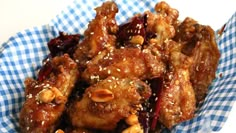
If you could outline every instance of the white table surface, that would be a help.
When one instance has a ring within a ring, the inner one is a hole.
[[[22,30],[46,24],[62,10],[73,0],[13,0],[0,0],[0,46],[4,42],[8,40],[9,37]],[[212,1],[208,0],[165,0],[173,7],[177,8],[180,13],[180,19],[183,20],[187,15],[199,21],[199,23],[209,25],[215,30],[221,27],[233,14],[236,10],[236,0],[228,0],[223,2],[223,0],[216,0]],[[229,115],[229,117],[224,126],[218,133],[228,133],[235,132],[236,130],[235,122],[236,118],[236,103]]]

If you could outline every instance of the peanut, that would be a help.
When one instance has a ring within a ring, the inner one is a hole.
[[[59,129],[54,132],[56,133],[64,133],[64,131],[60,129]]]
[[[38,100],[41,102],[45,103],[49,103],[54,100],[55,96],[52,90],[48,89],[44,89],[38,93]]]
[[[134,125],[139,123],[138,118],[135,114],[132,114],[126,118],[125,121],[128,125]]]
[[[52,93],[54,93],[56,97],[63,96],[63,94],[61,93],[62,92],[57,89],[59,88],[53,87],[49,88],[52,89],[50,90],[54,92]]]
[[[49,89],[51,89],[55,95],[55,103],[60,104],[65,103],[67,100],[65,96],[62,95],[64,94],[60,93],[62,92],[57,89],[59,88],[53,87]]]
[[[64,96],[59,96],[55,97],[55,103],[58,104],[63,104],[67,102],[67,98]]]
[[[138,44],[142,45],[144,41],[144,38],[140,35],[136,35],[134,36],[133,36],[129,42],[133,44]]]
[[[91,96],[90,96],[93,101],[96,102],[106,102],[110,101],[114,99],[114,95],[110,90],[106,89],[98,89],[94,90],[91,94]]]
[[[133,125],[129,127],[123,131],[121,132],[124,133],[143,133],[143,129],[141,128],[140,124],[137,124]]]

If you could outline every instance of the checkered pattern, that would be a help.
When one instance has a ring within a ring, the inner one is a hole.
[[[63,31],[69,33],[78,33],[83,34],[84,30],[87,28],[87,24],[93,19],[96,13],[94,9],[96,7],[101,5],[105,0],[92,0],[88,2],[86,1],[88,0],[81,0],[80,2],[77,0],[78,1],[74,1],[74,3],[69,6],[67,10],[65,10],[55,18],[53,19],[49,25],[55,28],[54,30],[57,31]],[[119,24],[123,22],[128,21],[126,20],[134,15],[134,14],[142,12],[149,10],[154,11],[154,7],[158,0],[115,0],[118,6],[119,10],[119,11],[116,16],[117,23]],[[86,5],[82,4],[86,2]]]
[[[19,126],[18,122],[20,109],[24,101],[24,87],[23,82],[26,77],[35,77],[37,71],[41,65],[41,61],[48,55],[47,42],[58,35],[58,31],[64,31],[68,33],[78,33],[82,34],[86,28],[88,23],[95,15],[94,7],[101,5],[104,0],[90,0],[88,3],[87,0],[75,1],[66,9],[52,20],[49,24],[24,31],[16,34],[0,47],[0,111],[0,133],[14,133],[19,131]],[[174,127],[171,131],[174,132],[207,132],[220,130],[226,120],[236,98],[236,21],[236,12],[227,23],[224,34],[219,38],[218,42],[219,48],[221,52],[221,56],[217,72],[217,77],[210,87],[210,90],[202,106],[196,114],[194,119],[184,122]],[[119,7],[119,12],[117,16],[117,20],[119,24],[125,21],[136,13],[143,12],[149,10],[153,11],[153,7],[157,1],[153,0],[134,0],[130,1],[126,0],[115,0]],[[86,5],[82,3],[87,3]]]

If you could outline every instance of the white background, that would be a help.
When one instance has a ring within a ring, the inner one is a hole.
[[[22,30],[46,24],[68,5],[73,0],[12,0],[0,0],[0,46],[3,42],[7,41],[9,37]],[[236,10],[236,0],[229,0],[225,1],[221,0],[178,0],[165,0],[173,7],[178,8],[180,15],[180,19],[183,20],[187,15],[199,21],[199,23],[209,25],[214,29],[218,29],[225,23],[226,23]],[[219,133],[226,133],[235,132],[236,130],[235,122],[236,118],[236,109],[235,105],[232,110],[226,123],[222,129]]]

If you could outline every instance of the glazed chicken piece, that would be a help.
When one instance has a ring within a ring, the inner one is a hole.
[[[165,62],[168,60],[166,56],[170,56],[169,55],[165,53],[167,52],[165,48],[164,43],[165,43],[170,40],[174,37],[176,32],[175,29],[179,22],[177,19],[178,19],[179,14],[177,10],[171,7],[165,2],[160,2],[156,4],[155,9],[156,13],[151,13],[150,11],[146,11],[144,14],[145,17],[146,15],[146,39],[147,45],[144,46],[144,48],[150,50],[153,55],[158,56]]]
[[[160,122],[168,128],[170,129],[170,128],[179,123],[190,119],[193,118],[196,106],[196,103],[195,94],[190,81],[189,72],[189,68],[192,62],[192,59],[179,52],[170,52],[170,65],[168,70],[164,78],[162,90],[159,99],[160,97],[160,107],[159,118]]]
[[[109,76],[114,76],[120,78],[126,78],[124,77],[130,78],[134,77],[142,79],[149,79],[155,77],[159,77],[164,73],[165,69],[165,65],[162,61],[160,57],[152,55],[151,51],[147,49],[141,50],[137,48],[127,48],[123,49],[116,49],[108,51],[103,51],[100,53],[95,57],[88,63],[87,68],[82,74],[82,77],[87,81],[92,84],[97,82],[98,81],[106,78]]]
[[[115,128],[120,120],[124,119],[132,114],[135,114],[142,107],[141,103],[145,100],[149,98],[151,94],[151,90],[149,86],[145,83],[138,79],[120,78],[116,78],[112,76],[95,84],[86,89],[81,100],[79,101],[74,101],[70,106],[68,110],[69,119],[74,127],[90,128],[95,129],[107,130],[111,130]]]
[[[74,58],[79,65],[80,67],[85,68],[86,66],[86,62],[99,53],[97,52],[104,50],[104,49],[108,49],[115,46],[116,38],[115,33],[117,32],[118,28],[117,24],[116,23],[115,16],[118,11],[118,8],[115,2],[109,1],[104,3],[103,2],[102,6],[96,8],[96,17],[89,23],[88,27],[84,33],[84,40],[80,43],[75,51],[74,56]]]
[[[159,52],[164,49],[162,47],[163,42],[172,38],[175,36],[175,29],[179,22],[177,19],[179,14],[177,10],[173,8],[172,8],[165,2],[159,2],[155,7],[156,13],[153,13],[149,11],[144,12],[144,14],[137,14],[126,23],[120,25],[117,34],[118,47],[122,46],[127,47],[132,47],[147,48],[157,55],[158,57],[161,53]]]
[[[160,2],[156,4],[155,8],[156,14],[149,11],[143,13],[147,15],[147,29],[146,27],[147,32],[154,33],[155,33],[156,37],[153,39],[151,39],[151,42],[155,42],[157,44],[155,45],[160,45],[166,40],[173,38],[175,34],[175,28],[178,22],[177,19],[179,15],[178,10],[175,9],[170,7],[166,2]]]
[[[174,39],[175,40],[183,45],[182,53],[183,53],[193,58],[193,63],[190,67],[190,80],[194,88],[197,100],[198,103],[202,101],[205,97],[208,91],[208,87],[215,77],[215,73],[217,68],[219,59],[220,57],[220,53],[217,46],[214,32],[211,28],[211,27],[198,24],[196,21],[190,18],[186,18],[180,25],[178,28],[177,33]]]
[[[78,76],[78,68],[76,63],[70,58],[68,54],[65,54],[61,56],[57,56],[46,62],[46,64],[40,69],[38,80],[35,80],[31,78],[25,80],[26,91],[25,89],[26,100],[21,110],[20,115],[20,127],[22,133],[51,133],[55,131],[55,128],[60,121],[60,118],[65,109],[65,106],[67,99],[71,92],[74,86]]]

